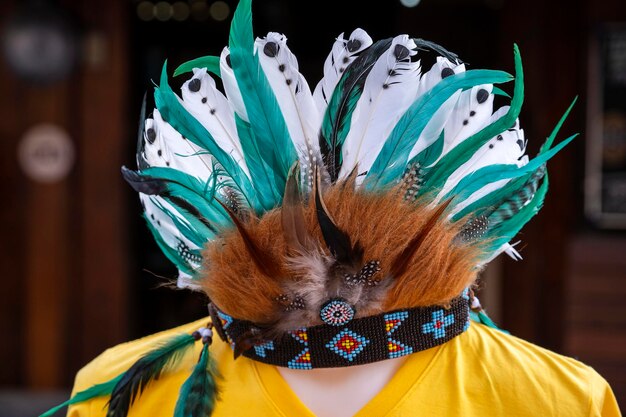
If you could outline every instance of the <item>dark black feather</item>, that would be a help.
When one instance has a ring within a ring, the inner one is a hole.
[[[124,178],[131,186],[136,191],[148,195],[161,195],[167,191],[167,183],[161,179],[144,176],[135,171],[129,169],[122,165],[121,171]]]
[[[352,246],[351,240],[348,234],[336,225],[328,211],[321,196],[321,189],[319,175],[318,173],[315,190],[315,204],[318,223],[323,237],[326,244],[331,253],[339,264],[352,266],[361,264],[363,256],[364,249],[358,242]]]
[[[427,50],[431,50],[443,56],[454,63],[458,65],[462,63],[462,62],[456,54],[449,51],[442,46],[431,41],[426,40],[419,38],[415,38],[413,39],[418,49]]]

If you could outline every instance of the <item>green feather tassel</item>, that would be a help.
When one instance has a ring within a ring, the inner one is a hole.
[[[174,366],[194,344],[195,340],[192,335],[184,334],[180,334],[168,340],[159,347],[147,353],[131,366],[121,377],[115,386],[112,392],[107,413],[107,417],[126,417],[130,407],[134,401],[143,391],[151,381],[158,379],[165,370]]]
[[[174,73],[174,77],[175,76],[190,72],[195,68],[205,68],[209,72],[221,77],[220,64],[220,58],[215,56],[204,56],[186,62],[177,67]]]
[[[118,375],[118,376],[106,382],[99,384],[97,384],[83,391],[78,392],[67,401],[55,407],[40,415],[39,417],[49,417],[53,415],[64,407],[88,401],[94,398],[110,395],[116,385],[122,377],[122,375]]]
[[[179,396],[175,408],[174,417],[208,417],[212,414],[217,398],[218,392],[215,377],[215,366],[209,353],[208,344],[204,344],[203,348],[198,362],[189,378],[185,381],[180,390]]]
[[[500,331],[507,334],[511,333],[497,326],[495,322],[486,314],[484,310],[481,309],[479,312],[470,311],[470,317],[474,322],[480,323],[489,327]]]
[[[385,142],[383,147],[367,175],[367,186],[371,189],[379,188],[399,179],[403,173],[410,153],[422,132],[437,110],[459,89],[465,90],[481,84],[492,84],[508,82],[513,78],[503,71],[485,70],[471,70],[445,78],[413,103],[400,119]]]

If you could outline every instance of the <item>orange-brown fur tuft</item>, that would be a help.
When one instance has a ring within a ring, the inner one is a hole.
[[[398,276],[389,276],[394,261],[420,233],[434,213],[429,200],[425,198],[412,203],[404,202],[398,189],[375,193],[353,190],[352,184],[338,184],[328,188],[323,194],[325,204],[336,225],[347,233],[355,244],[358,240],[364,249],[364,262],[378,260],[382,269],[376,276],[381,281],[382,301],[357,309],[358,317],[396,309],[434,305],[446,305],[476,280],[478,248],[458,242],[455,238],[460,228],[445,221],[445,213],[420,239],[419,248],[403,266]],[[257,246],[279,262],[277,275],[271,277],[260,270],[250,256],[246,244],[237,230],[228,231],[221,239],[209,243],[204,253],[205,264],[202,286],[212,301],[223,311],[238,318],[260,323],[277,323],[284,313],[283,306],[275,300],[304,278],[307,271],[297,270],[289,260],[290,252],[283,234],[280,209],[275,209],[259,219],[248,219],[244,227]],[[314,204],[310,203],[303,207],[307,230],[322,254],[329,255],[317,223]]]

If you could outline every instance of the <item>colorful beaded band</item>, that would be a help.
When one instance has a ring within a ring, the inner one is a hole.
[[[467,330],[469,326],[469,300],[466,293],[451,303],[449,309],[439,306],[421,307],[389,312],[374,316],[352,319],[353,313],[341,300],[332,300],[323,306],[320,313],[325,324],[308,327],[289,332],[279,339],[258,342],[242,352],[242,355],[257,361],[278,366],[299,369],[341,367],[364,364],[399,357],[441,345]],[[259,329],[254,323],[233,318],[211,305],[209,309],[216,330],[222,339],[227,342],[236,350],[234,341],[239,340],[245,335],[259,333]]]

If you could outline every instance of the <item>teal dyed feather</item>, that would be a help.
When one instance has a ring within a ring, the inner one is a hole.
[[[215,366],[209,352],[208,344],[204,344],[199,360],[192,373],[182,386],[175,406],[174,417],[207,417],[211,415],[215,406],[217,400],[218,392],[216,383]]]
[[[178,361],[182,359],[185,354],[194,344],[195,340],[193,336],[186,334],[180,334],[166,341],[162,345],[147,353],[131,366],[121,377],[115,386],[111,394],[111,398],[108,406],[107,417],[126,417],[130,407],[135,400],[152,381],[159,378],[162,373],[176,365]]]
[[[497,326],[497,324],[486,314],[484,310],[481,309],[479,312],[470,311],[470,317],[473,321],[502,332],[506,334],[510,334],[511,333]]]
[[[545,152],[550,148],[563,124],[566,119],[567,118],[578,99],[577,95],[568,108],[555,126],[553,130],[549,136],[540,149],[540,154]]]
[[[542,153],[530,161],[526,164],[519,167],[516,165],[489,165],[478,170],[466,176],[458,183],[456,187],[443,197],[444,200],[454,198],[458,201],[462,201],[486,185],[500,180],[516,178],[526,174],[530,174],[542,166],[557,153],[579,135],[575,134],[563,141],[553,148]]]
[[[118,375],[118,376],[106,382],[99,384],[97,384],[83,391],[77,393],[65,402],[55,407],[40,415],[39,417],[50,417],[65,407],[76,404],[85,402],[95,398],[106,396],[110,395],[116,385],[122,377],[122,375]]]
[[[441,160],[426,174],[423,190],[434,190],[442,188],[446,180],[455,170],[466,162],[473,156],[475,151],[496,135],[508,129],[514,125],[522,106],[524,94],[524,82],[522,62],[518,47],[514,44],[515,71],[516,69],[514,92],[509,111],[503,116],[477,133],[466,139],[441,158]]]
[[[235,114],[235,118],[237,131],[248,168],[254,181],[254,186],[258,196],[261,206],[266,210],[270,210],[279,204],[282,199],[282,193],[279,187],[280,183],[276,180],[273,169],[261,158],[259,151],[258,144],[253,131],[249,123],[245,122],[239,115]]]
[[[491,222],[495,224],[499,224],[510,219],[533,198],[538,189],[539,183],[544,177],[546,168],[542,166],[535,171],[528,180],[523,187],[520,188],[508,198],[495,210],[488,217]]]
[[[174,77],[182,74],[191,72],[195,68],[206,68],[208,72],[211,72],[219,77],[221,76],[220,65],[220,58],[215,56],[206,56],[197,58],[184,63],[178,66],[174,72]]]
[[[512,77],[505,72],[489,70],[472,70],[445,78],[434,87],[416,100],[401,118],[385,142],[384,146],[367,175],[367,186],[372,189],[383,187],[398,180],[402,174],[407,163],[409,155],[420,135],[437,110],[459,89],[464,90],[481,84],[502,83],[510,81]]]
[[[166,257],[175,265],[178,270],[186,274],[191,276],[195,275],[195,271],[192,266],[188,263],[186,259],[179,254],[178,251],[166,243],[160,232],[154,227],[149,218],[144,215],[146,222],[147,226],[152,234],[158,246]]]
[[[257,143],[257,148],[264,163],[272,169],[277,188],[283,190],[290,167],[298,158],[297,154],[275,95],[262,69],[257,55],[253,53],[254,41],[252,30],[251,0],[243,0],[238,5],[231,25],[230,38],[230,60],[245,107],[249,123]],[[280,204],[280,199],[275,204]]]
[[[445,132],[443,130],[440,135],[436,141],[410,160],[408,166],[416,163],[423,167],[427,167],[433,164],[441,155],[443,150]]]
[[[167,63],[164,64],[159,87],[155,89],[155,102],[164,119],[173,127],[184,136],[195,144],[207,150],[219,163],[237,186],[253,208],[260,209],[255,193],[250,180],[241,168],[233,158],[218,146],[214,139],[198,120],[191,116],[183,106],[168,84],[166,71]]]
[[[158,195],[194,215],[208,227],[215,231],[215,226],[229,228],[232,224],[230,218],[220,205],[214,199],[217,185],[213,182],[202,183],[196,178],[183,172],[171,168],[151,167],[138,172],[133,172],[129,170],[122,171],[126,180],[139,192],[150,195]]]
[[[531,201],[521,208],[519,212],[505,222],[495,226],[485,235],[485,240],[489,243],[485,251],[487,255],[495,253],[501,247],[509,242],[533,216],[537,214],[543,204],[548,188],[549,182],[547,172],[542,183]]]

